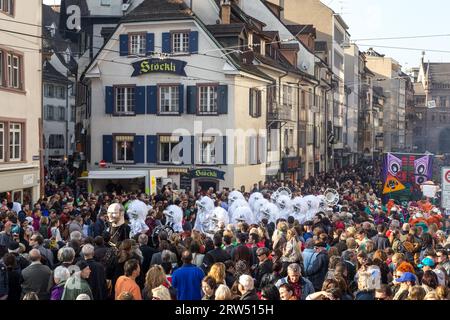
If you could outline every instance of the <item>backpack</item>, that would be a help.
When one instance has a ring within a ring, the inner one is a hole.
[[[7,268],[2,261],[1,263],[0,261],[0,297],[2,297],[7,296],[9,291],[8,278],[8,273]]]

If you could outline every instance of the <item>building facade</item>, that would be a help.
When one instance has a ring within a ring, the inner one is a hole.
[[[417,77],[417,81],[414,85],[414,107],[409,114],[410,118],[413,150],[419,153],[426,152],[430,152],[437,155],[450,154],[450,128],[449,124],[450,118],[450,82],[447,75],[450,73],[450,63],[440,63],[426,62],[422,59]]]
[[[0,198],[18,202],[31,203],[39,198],[40,192],[41,174],[40,170],[41,142],[40,138],[42,133],[41,120],[42,99],[41,44],[42,2],[38,0],[26,1],[8,0],[2,2],[0,9],[1,29],[11,31],[0,31],[1,44],[0,49],[0,186]],[[18,37],[16,33],[21,33],[30,35]]]
[[[331,92],[332,98],[329,103],[331,112],[327,112],[326,129],[327,132],[331,127],[330,141],[332,141],[331,149],[331,153],[329,161],[330,167],[336,166],[340,166],[349,161],[350,149],[344,147],[344,131],[347,111],[345,85],[345,54],[344,47],[349,41],[348,27],[343,18],[319,0],[305,0],[301,2],[301,9],[298,8],[299,4],[297,0],[271,0],[271,2],[283,7],[281,14],[282,21],[288,24],[312,24],[316,30],[316,53],[322,56],[332,71],[333,75],[332,79],[333,87]]]
[[[406,122],[406,90],[409,79],[401,70],[401,65],[392,58],[388,57],[377,52],[371,48],[365,52],[367,64],[367,66],[375,75],[374,86],[379,86],[383,88],[383,93],[385,97],[385,102],[383,108],[383,128],[384,132],[383,137],[383,147],[385,152],[405,152]]]

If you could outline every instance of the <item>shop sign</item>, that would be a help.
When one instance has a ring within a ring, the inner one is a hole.
[[[192,178],[210,178],[215,179],[224,180],[224,178],[225,172],[214,169],[195,169],[190,172]]]
[[[300,167],[301,160],[300,157],[292,157],[288,158],[283,158],[282,162],[283,162],[282,168],[282,172],[297,172]]]
[[[179,60],[169,59],[157,59],[151,58],[153,59],[147,59],[136,62],[132,64],[134,71],[131,76],[134,77],[150,73],[167,73],[174,74],[182,76],[186,76],[185,67],[187,64],[187,62]]]
[[[23,176],[23,185],[25,186],[29,185],[33,185],[34,183],[34,174],[28,174]]]

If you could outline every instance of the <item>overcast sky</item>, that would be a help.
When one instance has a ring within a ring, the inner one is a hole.
[[[450,1],[446,0],[327,0],[320,0],[343,16],[350,29],[351,38],[360,46],[360,50],[364,51],[371,46],[379,52],[392,57],[401,63],[405,71],[406,70],[419,65],[422,48],[426,51],[426,60],[437,62],[443,62],[450,61],[450,36],[427,38],[382,40],[358,40],[371,38],[417,36],[450,34],[450,24],[448,20],[448,14],[450,10]],[[45,4],[59,4],[61,0],[43,0]],[[381,46],[421,49],[415,50],[385,48]],[[427,50],[449,51],[447,52],[432,52]],[[297,0],[301,4],[301,0]]]

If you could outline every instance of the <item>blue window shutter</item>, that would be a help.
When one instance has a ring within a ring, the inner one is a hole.
[[[198,53],[198,32],[196,31],[191,31],[189,37],[189,49],[190,53]]]
[[[197,108],[197,87],[195,86],[187,86],[187,114],[196,114]]]
[[[108,163],[112,163],[113,159],[113,136],[111,135],[103,135],[103,158],[102,160],[106,161]]]
[[[146,103],[145,96],[145,86],[137,86],[136,89],[136,104],[135,113],[138,114],[145,114],[146,112],[146,106],[145,101]]]
[[[223,136],[222,138],[223,144],[223,164],[227,164],[227,136]]]
[[[105,89],[105,113],[108,114],[113,114],[114,104],[114,91],[112,86],[106,86]]]
[[[163,33],[162,34],[162,52],[165,53],[171,53],[171,34],[166,32],[165,32]]]
[[[120,44],[120,56],[128,56],[129,39],[128,34],[122,34],[119,36]]]
[[[134,145],[135,163],[145,163],[145,136],[136,135],[134,138]]]
[[[147,113],[150,114],[157,114],[157,86],[147,86]]]
[[[219,85],[218,88],[218,96],[217,100],[218,106],[218,114],[227,114],[228,112],[228,86],[226,85]]]
[[[180,115],[183,114],[184,110],[184,87],[183,85],[179,85],[179,111]]]
[[[249,91],[249,115],[251,116],[255,115],[253,113],[253,107],[252,109],[253,103],[253,89],[250,88]]]
[[[154,39],[155,38],[154,33],[147,33],[146,38],[146,53],[147,55],[151,55],[155,50],[155,46]]]
[[[195,136],[191,136],[191,164],[194,165],[195,163],[195,143],[196,141]]]
[[[157,163],[157,145],[158,137],[155,135],[148,135],[147,138],[147,163]]]

